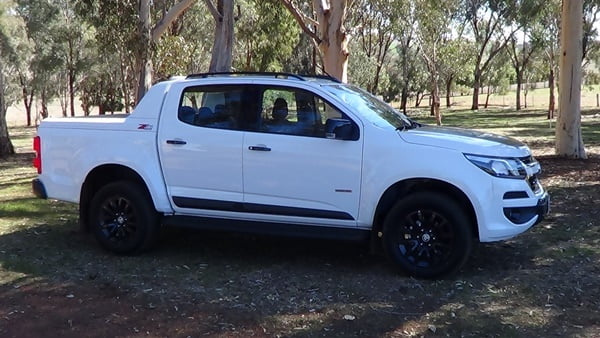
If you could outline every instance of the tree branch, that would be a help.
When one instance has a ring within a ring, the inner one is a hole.
[[[312,25],[318,28],[318,23],[313,19],[308,17],[290,0],[280,0],[289,11],[298,23],[303,31],[317,42],[317,44],[320,44],[322,40],[320,39],[318,35],[309,28],[308,25]]]
[[[237,12],[238,12],[237,16],[234,17],[234,21],[237,21],[242,17],[241,8],[239,4],[237,6]]]
[[[160,37],[168,27],[171,24],[187,9],[197,0],[181,0],[170,8],[160,21],[154,27],[151,32],[151,37],[153,42],[157,42]]]
[[[206,0],[204,1],[208,8],[214,19],[214,20],[218,20],[223,17],[222,16],[222,15],[217,9],[214,5],[211,0]]]

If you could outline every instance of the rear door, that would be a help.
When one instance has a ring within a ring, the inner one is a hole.
[[[241,203],[243,199],[242,170],[242,156],[243,132],[240,127],[240,117],[243,113],[244,85],[221,85],[193,86],[182,84],[179,89],[172,87],[171,92],[179,91],[179,95],[169,95],[164,103],[158,140],[159,153],[168,192],[175,211],[180,213],[210,215],[223,210],[230,210],[231,203]]]

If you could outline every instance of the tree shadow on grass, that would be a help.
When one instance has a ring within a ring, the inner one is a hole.
[[[34,157],[34,153],[18,153],[5,158],[0,158],[0,170],[7,170],[22,167],[25,165],[28,166],[32,166],[32,161]]]

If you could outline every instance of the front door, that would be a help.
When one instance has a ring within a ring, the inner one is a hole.
[[[356,130],[356,137],[350,140],[331,139],[326,137],[324,127],[327,119],[348,117],[319,97],[305,90],[283,87],[263,87],[260,95],[262,104],[261,121],[255,130],[245,133],[243,148],[243,159],[244,205],[247,210],[260,214],[267,220],[308,224],[319,219],[316,223],[343,226],[355,226],[358,217],[362,159],[362,141],[357,124],[353,122],[353,126]]]

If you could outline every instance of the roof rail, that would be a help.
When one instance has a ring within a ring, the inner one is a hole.
[[[311,78],[328,80],[339,83],[341,83],[341,81],[334,77],[330,75],[326,74],[302,74],[299,76],[302,76],[304,78]]]
[[[249,71],[247,72],[213,72],[192,74],[188,75],[185,79],[196,78],[206,78],[214,76],[226,75],[233,76],[255,75],[264,76],[271,76],[277,78],[282,78],[286,79],[291,78],[296,79],[301,81],[305,81],[309,78],[321,79],[325,79],[337,82],[341,82],[333,77],[326,75],[302,75],[290,73],[280,72],[255,72]]]

